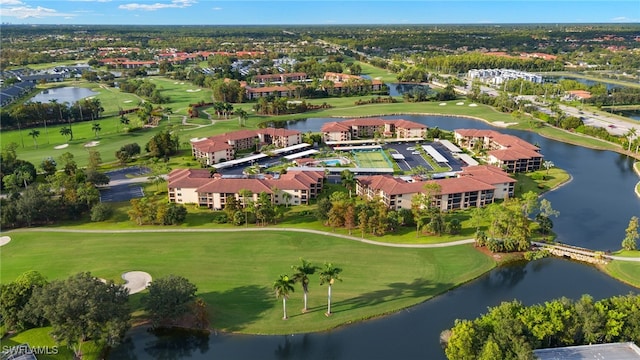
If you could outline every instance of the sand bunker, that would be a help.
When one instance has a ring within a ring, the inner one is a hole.
[[[126,103],[130,103],[133,101],[131,100],[125,100],[122,102]]]
[[[461,105],[464,105],[464,102],[459,102],[455,104],[459,106]]]
[[[179,82],[175,82],[172,84],[179,84]]]
[[[56,146],[53,148],[57,150],[66,148],[70,145],[68,144],[64,144]]]
[[[440,103],[439,106],[445,106],[448,104],[446,103]]]
[[[499,127],[507,127],[511,125],[515,125],[518,123],[514,122],[508,122],[508,123],[501,121],[495,121],[497,122],[492,122],[492,125]]]
[[[145,272],[139,271],[130,271],[122,274],[122,279],[124,279],[125,283],[124,287],[128,289],[130,294],[134,294],[142,291],[148,287],[152,280],[151,274]]]
[[[184,82],[180,82],[180,85],[184,85],[185,83]]]
[[[201,91],[201,89],[187,89],[186,92],[197,92]]]
[[[7,244],[11,241],[11,238],[8,236],[1,236],[0,239],[0,246],[3,246]]]
[[[83,147],[93,147],[98,146],[100,142],[98,141],[92,141],[83,145],[85,146]]]
[[[469,103],[469,107],[477,107],[478,105],[474,103],[470,104]]]

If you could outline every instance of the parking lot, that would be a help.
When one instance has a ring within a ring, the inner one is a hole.
[[[451,171],[460,171],[462,164],[458,159],[454,158],[452,154],[442,145],[436,142],[432,143],[425,143],[427,142],[419,144],[413,143],[400,143],[386,144],[385,147],[391,150],[391,153],[397,153],[402,155],[406,158],[403,160],[395,160],[396,162],[403,171],[409,171],[417,166],[421,166],[433,172],[433,169],[430,165],[417,150],[417,149],[423,145],[431,145],[450,162],[447,163],[451,166]]]
[[[100,188],[100,202],[115,202],[128,201],[134,198],[139,198],[144,196],[143,188],[138,183],[147,181],[146,174],[151,173],[149,168],[134,166],[105,173],[110,178],[110,182],[108,186]]]

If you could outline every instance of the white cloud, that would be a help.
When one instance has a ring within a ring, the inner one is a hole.
[[[14,17],[19,19],[36,18],[59,17],[74,17],[74,14],[65,13],[61,13],[56,10],[39,6],[35,7],[23,4],[10,0],[2,0],[1,6],[2,4],[1,12],[4,17]]]
[[[616,17],[610,20],[613,22],[620,22],[625,23],[636,22],[639,20],[635,20],[625,16],[619,16],[621,17]]]
[[[16,0],[0,0],[0,6],[5,5],[21,5],[23,4],[22,1]]]
[[[121,5],[117,8],[127,10],[138,10],[153,11],[161,9],[170,8],[184,8],[189,7],[196,3],[196,0],[171,0],[171,3],[158,3],[150,4],[130,3]]]
[[[211,9],[215,11],[220,11],[224,9],[220,7],[215,7],[213,8]]]

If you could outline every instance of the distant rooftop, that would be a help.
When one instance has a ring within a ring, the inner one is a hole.
[[[640,348],[630,341],[626,343],[617,343],[589,345],[542,349],[534,350],[534,355],[540,360],[592,360],[596,359],[601,360],[640,360]]]

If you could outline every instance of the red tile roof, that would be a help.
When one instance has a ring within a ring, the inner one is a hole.
[[[460,177],[472,177],[475,179],[492,185],[508,183],[514,183],[518,181],[512,178],[505,172],[501,169],[495,166],[489,165],[479,165],[477,166],[468,166],[463,168],[462,172],[457,175]]]

